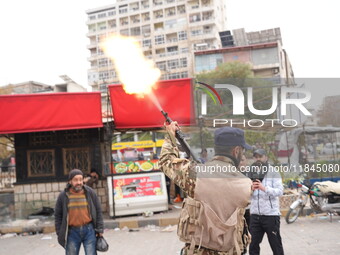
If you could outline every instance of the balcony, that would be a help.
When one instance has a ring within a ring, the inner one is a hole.
[[[98,55],[99,54],[91,54],[91,56],[86,59],[90,62],[97,59]]]
[[[159,19],[163,18],[163,14],[157,14],[153,17],[155,17],[155,19]]]
[[[178,42],[178,39],[176,38],[170,38],[172,39],[167,39],[166,42],[169,43],[174,43]]]
[[[189,54],[188,53],[188,49],[181,49],[178,51],[169,52],[157,54],[156,57],[163,58],[173,56],[186,54],[185,55]]]
[[[176,12],[174,11],[170,11],[166,13],[167,18],[168,17],[176,15]]]
[[[93,49],[97,47],[97,43],[95,42],[91,42],[89,43],[91,44],[87,45],[87,49]]]

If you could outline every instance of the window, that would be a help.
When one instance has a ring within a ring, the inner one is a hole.
[[[112,78],[115,78],[117,76],[115,70],[110,70],[109,72],[109,76]]]
[[[155,36],[155,45],[164,44],[165,40],[164,42],[164,35],[158,35],[160,36]]]
[[[108,14],[108,16],[113,16],[117,13],[116,12],[114,9],[113,11],[109,11]]]
[[[139,10],[139,3],[137,2],[138,3],[134,3],[130,5],[130,10],[135,11]]]
[[[142,46],[145,47],[151,46],[151,39],[143,39]]]
[[[130,17],[132,23],[136,23],[135,24],[140,22],[140,16],[139,15],[135,15]]]
[[[180,76],[182,77],[180,78],[187,78],[188,77],[188,73],[186,70],[185,72],[181,72]]]
[[[156,1],[158,0],[155,0],[154,2],[153,0],[154,6],[158,6],[163,4],[164,3],[160,0]]]
[[[201,30],[192,30],[191,33],[192,36],[197,36],[203,33],[202,32]]]
[[[156,64],[157,68],[158,68],[163,71],[167,70],[166,69],[166,62],[164,61],[160,62],[156,62]]]
[[[102,23],[98,23],[98,29],[101,30],[105,30],[106,28],[106,22],[100,22]]]
[[[99,72],[99,80],[104,80],[109,78],[109,74],[106,70],[105,72]]]
[[[150,25],[144,25],[146,26],[142,26],[142,33],[144,37],[145,37],[149,36],[151,32],[151,28]]]
[[[192,15],[189,17],[190,23],[197,22],[198,22],[202,19],[201,18],[200,14],[194,14],[196,15]]]
[[[28,171],[28,177],[54,176],[55,174],[55,151],[52,149],[48,150],[29,150],[27,151]]]
[[[102,92],[106,92],[107,90],[107,84],[106,83],[102,83],[101,85],[100,83],[99,90]]]
[[[90,148],[88,147],[83,147],[79,148],[64,148],[62,149],[63,155],[63,163],[64,175],[68,175],[70,170],[75,169],[81,169],[85,172],[89,172],[91,164],[90,163]]]
[[[175,19],[171,19],[173,20],[168,20],[164,22],[164,28],[167,29],[175,28],[177,26],[176,23],[177,25],[177,20]]]
[[[185,5],[181,5],[183,6],[179,6],[177,7],[178,13],[183,14],[185,13]]]
[[[179,40],[187,40],[187,32],[185,31],[180,31],[179,33],[178,31],[178,36]]]
[[[170,73],[172,74],[168,74],[168,78],[171,79],[177,79],[181,78],[181,77],[180,73]]]
[[[163,12],[161,9],[160,11],[156,11],[154,12],[154,16],[156,19],[161,18],[163,18]]]
[[[133,27],[135,28],[131,28],[131,36],[139,36],[141,34],[141,30],[140,27]]]
[[[107,17],[106,16],[106,13],[99,13],[98,15],[98,19],[103,18]]]
[[[89,32],[96,32],[96,25],[94,24],[90,25],[88,27]]]
[[[178,59],[174,59],[176,60],[171,60],[167,61],[168,70],[169,69],[174,69],[178,68],[179,64],[179,63]]]
[[[146,13],[142,14],[142,17],[143,21],[149,21],[150,19],[150,14],[149,13]]]
[[[121,5],[123,6],[119,6],[119,14],[127,13],[128,11],[127,5]]]
[[[108,59],[106,58],[102,58],[104,59],[99,59],[98,61],[98,65],[99,67],[103,67],[108,65]]]
[[[122,29],[124,30],[120,30],[120,34],[122,35],[129,36],[129,29]]]
[[[146,1],[142,1],[141,3],[144,9],[145,8],[149,8],[149,1],[148,0]]]
[[[116,20],[109,20],[108,22],[108,26],[111,28],[115,28],[116,26]]]
[[[167,8],[169,9],[165,9],[166,16],[172,16],[176,14],[176,9],[174,8]]]
[[[178,50],[178,46],[175,46],[171,47],[167,47],[167,52],[177,52]]]
[[[129,21],[128,23],[128,18],[121,18],[120,21],[121,26],[128,25]]]
[[[182,53],[188,53],[189,51],[187,47],[185,48],[181,48],[180,51]]]
[[[160,78],[160,80],[167,80],[168,79],[168,75],[166,74],[162,74]]]
[[[187,58],[181,58],[180,61],[180,67],[187,67]]]
[[[95,20],[96,19],[96,15],[91,15],[90,17],[89,15],[89,20]]]

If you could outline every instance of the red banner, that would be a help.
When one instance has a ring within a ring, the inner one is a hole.
[[[121,85],[110,85],[109,88],[111,103],[115,125],[117,129],[162,127],[165,120],[159,108],[156,105],[148,96],[142,98],[134,94],[126,94]],[[194,109],[194,101],[192,81],[191,79],[179,79],[175,80],[159,81],[154,88],[153,91],[162,109],[170,115],[168,116],[183,126],[188,126],[193,124],[195,120]]]
[[[45,131],[74,129],[95,128],[103,126],[101,114],[101,96],[99,92],[94,92],[90,93],[87,92],[83,93],[54,93],[36,94],[14,95],[0,95],[0,134],[9,133],[21,133]]]

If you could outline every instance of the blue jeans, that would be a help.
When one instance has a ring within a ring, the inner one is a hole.
[[[84,247],[85,253],[87,255],[97,255],[96,248],[96,236],[94,228],[92,223],[79,227],[69,227],[66,248],[66,255],[78,255],[80,248],[82,242]]]

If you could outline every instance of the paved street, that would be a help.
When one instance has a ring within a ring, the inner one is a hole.
[[[323,254],[332,255],[338,255],[340,250],[340,236],[339,232],[340,226],[340,216],[333,217],[333,222],[329,222],[329,217],[319,215],[314,217],[300,218],[293,224],[287,225],[283,218],[281,221],[281,229],[285,252],[285,254],[292,255],[302,255],[306,254],[311,255],[319,255]],[[162,232],[163,228],[153,226],[144,228],[140,228],[138,232],[130,232],[126,230],[115,231],[111,229],[105,231],[105,236],[108,241],[110,246],[110,251],[106,254],[143,255],[147,254],[168,255],[172,255],[179,254],[182,244],[177,238],[175,229],[171,232]],[[3,235],[0,240],[0,254],[14,254],[12,255],[21,254],[33,255],[40,254],[48,255],[57,254],[64,254],[63,248],[58,245],[55,234],[42,235],[22,236],[6,238]],[[268,242],[265,237],[260,254],[272,254]],[[81,254],[85,254],[82,250]]]

